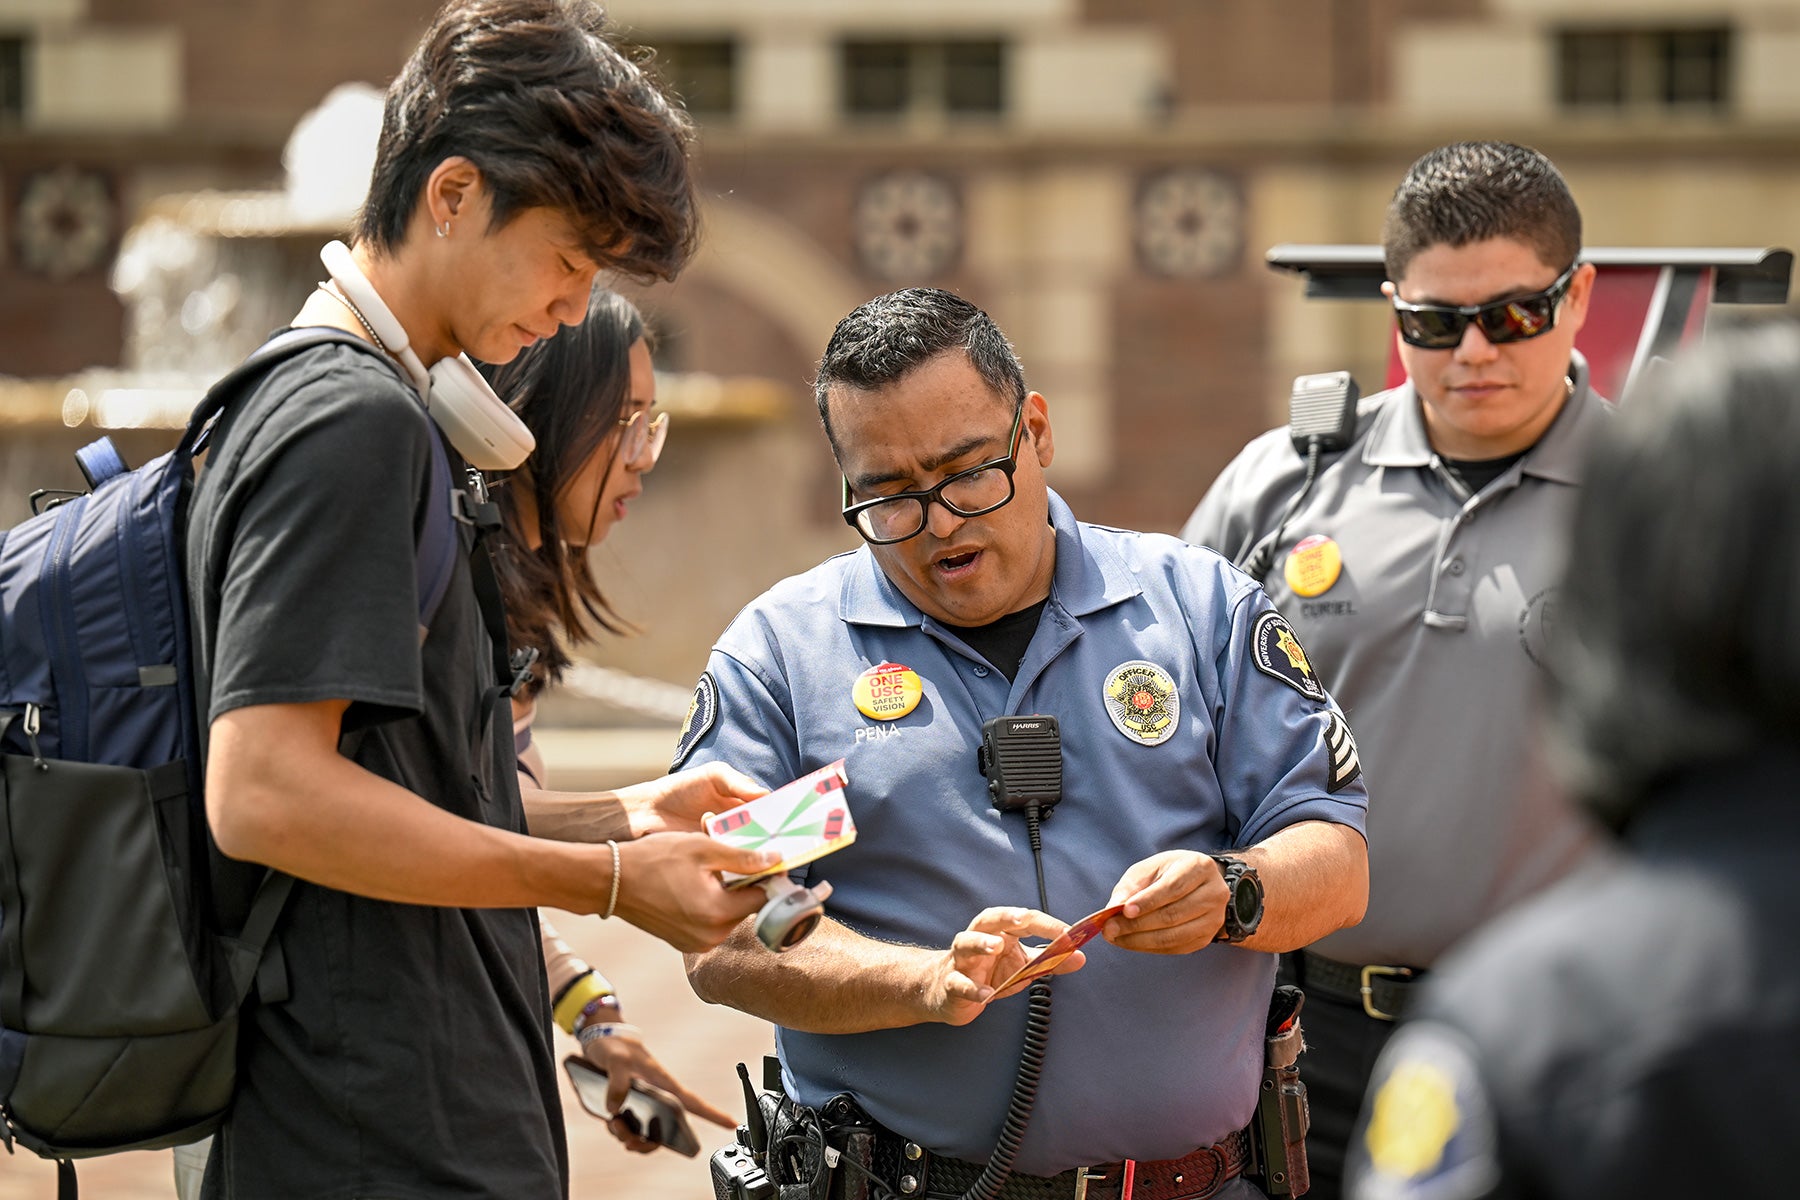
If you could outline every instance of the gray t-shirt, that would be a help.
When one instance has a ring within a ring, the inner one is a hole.
[[[492,659],[464,554],[421,647],[414,560],[425,503],[432,427],[415,394],[373,350],[333,344],[301,353],[280,366],[223,417],[194,497],[186,553],[203,721],[247,705],[351,700],[344,728],[363,730],[354,761],[463,818],[523,831],[507,716],[484,699]],[[567,1194],[568,1174],[548,1019],[548,996],[534,917],[530,910],[466,910],[386,903],[300,882],[294,889],[277,934],[292,994],[278,1002],[251,1005],[240,1045],[240,1077],[234,1108],[215,1145],[206,1194],[211,1197],[555,1197]],[[244,911],[246,869],[220,860],[215,875],[222,921],[230,928]]]
[[[1409,383],[1363,403],[1353,446],[1327,462],[1278,543],[1265,587],[1306,648],[1333,697],[1342,705],[1360,747],[1369,793],[1370,903],[1362,923],[1324,938],[1314,949],[1343,963],[1430,966],[1447,946],[1502,908],[1560,876],[1588,842],[1586,825],[1544,782],[1537,731],[1543,667],[1555,650],[1555,589],[1582,448],[1609,407],[1587,387],[1585,367],[1575,364],[1575,389],[1555,421],[1531,450],[1475,495],[1444,465],[1429,445],[1416,393]],[[1223,472],[1183,528],[1183,537],[1230,556],[1269,533],[1302,483],[1305,467],[1283,428],[1256,438]]]

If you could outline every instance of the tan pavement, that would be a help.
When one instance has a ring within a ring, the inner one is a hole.
[[[553,913],[551,918],[568,943],[606,973],[621,993],[627,1018],[642,1029],[653,1052],[683,1081],[727,1110],[741,1114],[742,1102],[734,1067],[739,1060],[750,1063],[753,1078],[760,1079],[760,1056],[773,1050],[769,1025],[740,1013],[703,1004],[689,991],[677,951],[625,924]],[[569,1128],[574,1198],[707,1199],[711,1194],[706,1162],[713,1150],[731,1140],[729,1132],[696,1120],[693,1126],[703,1145],[701,1156],[690,1160],[663,1149],[643,1156],[626,1152],[596,1119],[589,1117],[572,1096],[564,1079],[564,1111]],[[173,1194],[170,1154],[166,1152],[121,1155],[87,1161],[78,1166],[83,1200],[170,1200]],[[0,1200],[54,1200],[54,1165],[22,1152],[9,1157],[0,1150]],[[562,1053],[573,1053],[574,1042],[558,1033]]]

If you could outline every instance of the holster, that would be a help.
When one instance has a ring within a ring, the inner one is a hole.
[[[1256,1113],[1251,1126],[1251,1145],[1254,1174],[1260,1174],[1264,1191],[1271,1197],[1301,1196],[1309,1190],[1310,1182],[1305,1142],[1310,1120],[1305,1087],[1300,1077],[1298,1058],[1305,1048],[1299,1015],[1305,996],[1298,987],[1282,984],[1274,990],[1265,1041],[1265,1065]]]
[[[876,1127],[851,1094],[843,1093],[829,1099],[822,1109],[812,1109],[788,1098],[781,1090],[778,1064],[765,1062],[764,1089],[755,1098],[769,1140],[762,1167],[780,1200],[872,1200],[871,1173],[884,1180],[898,1177],[898,1162],[878,1165]],[[748,1129],[740,1127],[739,1142],[748,1146]]]
[[[875,1159],[876,1135],[874,1123],[848,1093],[842,1093],[828,1100],[821,1114],[827,1144],[839,1153],[841,1159],[833,1166],[827,1200],[871,1200],[870,1174],[877,1174]],[[893,1173],[879,1175],[884,1179],[894,1178]]]

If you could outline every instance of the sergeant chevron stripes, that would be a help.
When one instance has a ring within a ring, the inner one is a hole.
[[[1332,764],[1328,786],[1328,792],[1337,793],[1358,778],[1361,770],[1357,747],[1348,725],[1338,713],[1331,711],[1328,715],[1327,742],[1332,754]]]

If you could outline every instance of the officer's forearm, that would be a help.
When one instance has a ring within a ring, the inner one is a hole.
[[[1265,891],[1264,915],[1256,933],[1242,944],[1266,952],[1286,952],[1306,946],[1339,929],[1361,921],[1368,899],[1367,845],[1361,835],[1348,826],[1314,820],[1287,827],[1238,855],[1257,870]]]
[[[873,941],[826,917],[803,943],[780,955],[768,951],[755,938],[753,920],[742,923],[727,941],[709,953],[685,955],[689,982],[700,999],[729,1006],[792,1030],[815,1033],[852,1033],[907,1026],[934,1019],[931,993],[944,952]]]
[[[599,843],[609,840],[628,840],[634,836],[625,808],[615,792],[574,793],[545,790],[537,787],[521,776],[521,799],[528,831],[532,836],[560,841]]]

